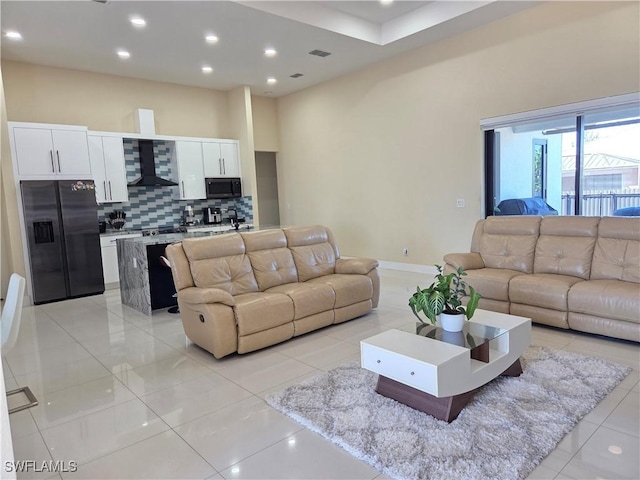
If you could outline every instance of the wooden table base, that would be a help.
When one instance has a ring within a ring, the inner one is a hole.
[[[379,374],[376,390],[377,393],[397,401],[418,410],[433,416],[438,419],[450,422],[454,420],[465,406],[469,403],[478,389],[473,390],[462,394],[446,397],[439,398]],[[522,372],[520,361],[516,360],[511,366],[504,371],[501,375],[510,376],[519,376]]]

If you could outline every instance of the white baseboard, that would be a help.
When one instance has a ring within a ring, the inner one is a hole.
[[[379,260],[379,264],[380,268],[404,271],[425,274],[430,276],[434,276],[437,274],[437,270],[435,266],[430,265],[414,264],[395,262],[385,261]]]

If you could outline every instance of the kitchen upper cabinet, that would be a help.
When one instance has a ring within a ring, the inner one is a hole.
[[[23,125],[12,127],[14,150],[19,177],[62,178],[89,178],[91,174],[86,130],[60,127],[48,128],[37,126],[32,127]]]
[[[205,177],[209,178],[214,177],[240,177],[240,170],[238,150],[238,144],[235,142],[203,142],[202,145]]]
[[[184,200],[201,199],[206,199],[203,160],[202,143],[198,141],[175,141],[173,151],[171,156],[172,162],[172,169],[175,180],[179,185],[180,199]]]
[[[123,143],[122,137],[112,136],[88,135],[89,155],[91,166],[92,176],[95,182],[96,199],[100,203],[128,202],[128,196],[125,161]]]

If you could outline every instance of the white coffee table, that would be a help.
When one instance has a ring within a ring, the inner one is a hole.
[[[531,342],[531,319],[478,309],[471,321],[466,322],[463,332],[451,334],[433,326],[424,326],[420,334],[399,330],[389,330],[361,341],[361,367],[379,374],[376,392],[447,421],[452,421],[472,398],[477,389],[501,375],[519,376],[522,371],[519,358]]]

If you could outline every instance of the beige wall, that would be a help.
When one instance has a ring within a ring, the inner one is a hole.
[[[278,108],[280,139],[278,165],[281,223],[286,224],[325,224],[334,230],[343,255],[363,255],[389,261],[423,264],[441,263],[444,252],[468,251],[473,226],[483,213],[483,136],[478,122],[484,118],[640,90],[639,6],[638,2],[550,2],[461,35],[413,51],[355,73],[279,99]],[[457,198],[465,198],[466,208],[456,208]],[[401,255],[404,247],[409,248],[409,257]]]
[[[164,135],[229,138],[227,93],[222,91],[192,87],[58,68],[34,65],[17,62],[3,61],[2,65],[8,120],[13,121],[38,122],[88,126],[90,130],[135,133],[137,129],[134,113],[137,108],[152,109],[154,113],[157,134]]]
[[[253,118],[254,138],[255,151],[270,152],[278,152],[278,132],[277,101],[275,98],[252,96],[251,98]]]
[[[7,117],[5,105],[5,95],[3,85],[2,70],[0,67],[0,295],[4,296],[11,272],[16,272],[24,276],[25,273],[17,207],[17,201],[7,124]]]

